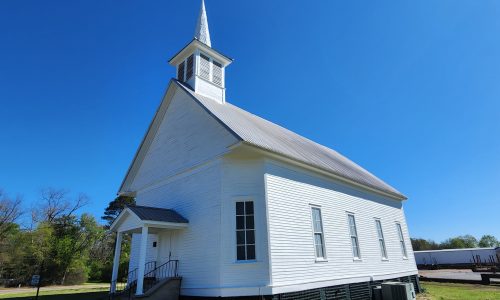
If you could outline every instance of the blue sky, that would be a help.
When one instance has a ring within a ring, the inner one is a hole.
[[[236,59],[227,70],[227,97],[232,103],[339,151],[410,197],[404,206],[412,236],[441,240],[451,236],[469,233],[478,236],[489,233],[500,237],[500,65],[500,1],[260,1],[206,0],[213,47]],[[12,195],[23,194],[26,208],[37,201],[40,188],[50,186],[68,189],[74,194],[85,191],[93,201],[87,210],[99,217],[116,192],[174,71],[166,61],[192,38],[200,1],[12,1],[0,1],[0,108],[0,187]]]

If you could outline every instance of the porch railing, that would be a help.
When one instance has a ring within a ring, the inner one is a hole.
[[[155,269],[156,269],[157,262],[155,261],[150,261],[145,264],[144,272],[145,274],[154,270]]]
[[[118,281],[118,279],[111,282],[110,291],[110,293],[115,294],[122,294],[127,292],[132,293],[136,286],[137,282],[137,275],[138,269],[136,268],[128,272],[127,270],[127,274],[125,277],[127,278],[126,282],[122,282]],[[113,290],[113,286],[115,286],[115,289],[113,293]]]
[[[179,260],[170,260],[165,263],[157,267],[153,270],[149,272],[144,275],[143,292],[145,293],[161,281],[168,278],[178,277],[178,272],[177,274]]]
[[[118,279],[111,282],[110,293],[115,294],[131,294],[135,293],[136,285],[137,287],[138,271],[137,267],[126,274],[124,277],[126,277],[126,282],[119,282]],[[156,269],[156,261],[151,261],[146,263],[144,269],[146,273],[150,272]],[[114,285],[115,287],[115,292],[112,291]]]

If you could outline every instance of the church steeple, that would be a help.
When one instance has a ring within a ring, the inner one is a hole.
[[[185,83],[198,94],[211,98],[218,102],[225,103],[225,69],[232,61],[232,59],[224,55],[211,47],[211,42],[204,0],[202,0],[200,11],[197,22],[194,39],[172,58],[169,63],[177,68],[177,80]]]
[[[195,33],[195,37],[196,39],[210,47],[211,47],[211,43],[209,29],[207,16],[205,7],[205,3],[204,0],[202,0],[200,11],[196,26]]]

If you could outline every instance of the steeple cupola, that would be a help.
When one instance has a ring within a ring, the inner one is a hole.
[[[178,80],[186,83],[197,93],[215,100],[221,103],[225,103],[225,67],[231,63],[232,59],[224,55],[211,47],[211,43],[207,17],[204,0],[202,0],[200,11],[195,31],[194,39],[172,58],[169,63],[176,67]]]

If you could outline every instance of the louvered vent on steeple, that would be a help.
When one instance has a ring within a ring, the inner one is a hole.
[[[232,59],[211,48],[211,43],[207,17],[204,0],[202,0],[200,11],[197,22],[194,39],[168,62],[177,67],[177,79],[188,84],[196,93],[209,97],[221,103],[225,102],[225,67],[231,63]]]

